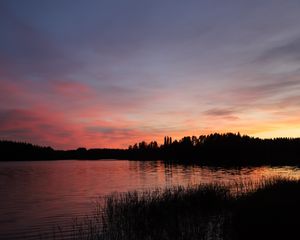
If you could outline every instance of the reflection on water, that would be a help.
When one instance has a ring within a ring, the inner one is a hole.
[[[53,232],[51,228],[71,222],[73,218],[90,213],[93,207],[92,203],[97,197],[106,195],[112,192],[124,192],[130,190],[140,190],[161,187],[170,187],[176,185],[191,185],[200,183],[221,182],[231,183],[251,180],[256,181],[276,176],[300,178],[300,169],[292,167],[258,167],[231,169],[164,164],[163,162],[148,162],[126,161],[108,160],[104,161],[54,161],[32,162],[0,162],[0,239],[7,239],[26,238],[39,239],[41,234],[46,231]],[[68,231],[67,226],[63,230]]]

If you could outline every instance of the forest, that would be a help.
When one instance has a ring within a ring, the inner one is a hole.
[[[0,144],[1,161],[18,160],[51,160],[74,159],[90,160],[105,159],[148,160],[157,160],[172,161],[182,163],[190,163],[211,165],[260,165],[264,164],[271,165],[292,165],[300,163],[300,138],[284,138],[262,139],[234,133],[221,134],[215,133],[213,134],[188,137],[173,141],[169,136],[164,137],[164,144],[159,144],[155,141],[148,143],[144,141],[131,145],[126,149],[117,149],[101,148],[87,149],[82,147],[75,150],[56,150],[50,147],[37,146],[29,143],[8,141],[2,140]]]

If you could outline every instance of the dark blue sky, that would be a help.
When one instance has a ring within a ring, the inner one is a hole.
[[[281,1],[213,1],[111,1],[43,1],[1,0],[0,8],[0,138],[19,140],[65,148],[83,145],[88,147],[101,146],[114,146],[124,147],[135,141],[155,139],[161,140],[164,135],[179,137],[190,134],[196,135],[213,132],[239,131],[247,134],[265,137],[282,136],[295,136],[300,134],[300,1]]]

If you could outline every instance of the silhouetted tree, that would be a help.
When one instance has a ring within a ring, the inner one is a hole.
[[[300,138],[286,138],[262,139],[251,137],[244,135],[231,133],[219,134],[215,133],[213,134],[188,137],[188,136],[178,140],[172,141],[172,137],[164,136],[164,143],[160,146],[155,140],[148,143],[144,141],[129,146],[128,149],[91,149],[79,148],[76,150],[69,150],[65,151],[59,150],[55,150],[50,147],[41,147],[26,143],[7,141],[0,141],[0,155],[7,157],[0,160],[26,160],[59,159],[103,159],[107,158],[124,159],[149,160],[159,160],[178,161],[183,163],[190,162],[205,164],[221,164],[226,165],[255,164],[300,164]]]

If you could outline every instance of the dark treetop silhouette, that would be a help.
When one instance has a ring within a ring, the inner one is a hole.
[[[143,142],[137,143],[128,147],[128,149],[93,149],[79,148],[76,150],[55,150],[50,147],[45,147],[37,146],[27,143],[7,141],[0,141],[1,160],[47,160],[70,159],[120,159],[143,160],[162,160],[189,163],[231,165],[255,165],[264,164],[285,165],[296,164],[300,163],[300,138],[287,138],[261,139],[233,133],[219,134],[214,134],[188,137],[184,137],[180,140],[176,140],[172,141],[172,138],[167,136],[164,139],[164,144],[160,145],[155,141],[149,143]]]

